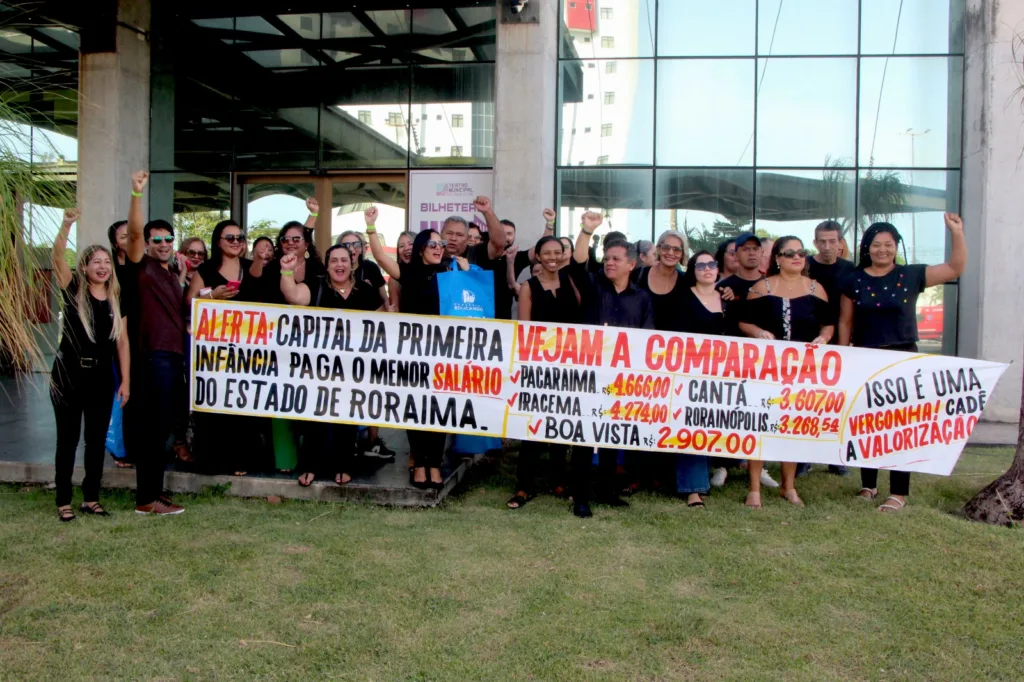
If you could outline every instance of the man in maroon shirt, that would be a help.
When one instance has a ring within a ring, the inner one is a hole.
[[[185,257],[175,253],[173,245],[173,226],[165,220],[153,220],[143,226],[141,197],[148,182],[148,172],[138,171],[132,175],[132,193],[128,221],[128,259],[133,263],[132,274],[136,277],[139,314],[139,344],[142,355],[145,384],[148,442],[136,459],[137,476],[136,513],[166,515],[181,513],[185,510],[163,495],[163,484],[169,441],[174,434],[178,411],[187,404],[184,353],[186,333],[184,310],[183,276],[186,270],[184,262],[177,262],[178,275],[172,271],[171,264]]]

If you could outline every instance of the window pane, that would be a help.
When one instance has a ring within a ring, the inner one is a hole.
[[[151,218],[158,218],[173,221],[178,245],[183,237],[192,236],[202,237],[205,244],[209,245],[213,227],[221,220],[230,217],[230,195],[231,181],[228,174],[160,173],[152,173],[147,193],[149,202],[149,214]]]
[[[947,251],[943,212],[958,212],[960,175],[958,171],[902,171],[874,169],[860,172],[858,235],[872,223],[882,221],[892,223],[903,236],[907,262],[912,263],[935,264],[944,262]]]
[[[842,225],[848,244],[853,235],[856,175],[854,171],[837,168],[828,168],[819,170],[797,171],[759,169],[757,173],[756,214],[756,230],[766,232],[773,238],[788,235],[798,236],[807,248],[813,248],[814,227],[824,220],[834,220]]]
[[[758,52],[761,56],[781,55],[857,54],[858,0],[758,0]]]
[[[410,144],[415,153],[411,155],[411,166],[459,165],[464,166],[490,166],[493,162],[493,88],[494,64],[480,64],[437,67],[427,66],[413,68],[412,117],[414,123],[410,130]],[[464,121],[472,122],[470,126],[454,127],[449,123],[455,115],[461,115]]]
[[[700,250],[715,252],[719,244],[751,228],[753,201],[753,170],[689,169],[658,169],[656,173],[655,226],[654,237],[668,229],[677,229],[687,235],[689,255]]]
[[[907,57],[903,58],[866,58],[861,61],[860,134],[860,165],[911,167],[955,168],[960,166],[963,68],[963,57]]]
[[[560,97],[561,109],[560,165],[594,165],[601,156],[608,157],[608,163],[615,165],[651,165],[653,161],[653,131],[654,115],[653,98],[654,60],[628,60],[618,62],[617,74],[607,75],[603,61],[598,63],[598,69],[584,69],[584,61],[561,61]],[[614,104],[605,104],[605,95],[614,91]]]
[[[736,59],[732,60],[658,60],[658,99],[657,103],[658,129],[657,164],[664,165],[699,166],[753,166],[754,96],[754,60]]]
[[[885,55],[890,54],[922,54],[926,53],[945,54],[962,54],[964,50],[963,27],[963,0],[903,0],[897,3],[890,0],[862,0],[861,52],[865,54]]]
[[[722,55],[737,56],[754,54],[755,36],[756,0],[716,0],[710,3],[703,0],[674,0],[670,2],[663,0],[658,4],[658,51],[660,56],[709,56]]]
[[[840,159],[852,166],[855,148],[856,59],[763,59],[759,60],[759,91],[757,107],[757,166],[802,166],[819,167]]]
[[[410,118],[408,102],[410,70],[405,67],[367,67],[343,71],[348,87],[338,89],[339,94],[332,105],[325,105],[321,125],[322,164],[327,168],[394,167],[406,167],[411,126],[418,127],[421,113],[418,109]]]
[[[563,226],[559,234],[577,236],[582,213],[591,210],[602,212],[606,217],[598,232],[602,237],[612,230],[624,232],[630,240],[650,239],[652,231],[652,171],[643,169],[596,169],[566,169],[558,171],[558,185],[559,225]]]
[[[561,51],[562,58],[653,57],[654,25],[654,2],[630,2],[627,9],[610,19],[600,17],[596,5],[596,0],[563,0],[563,13]]]

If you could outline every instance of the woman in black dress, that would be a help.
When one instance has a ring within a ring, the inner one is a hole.
[[[918,333],[916,307],[917,298],[926,288],[955,280],[963,273],[967,260],[967,250],[961,217],[948,212],[945,216],[945,225],[951,236],[951,253],[947,262],[939,265],[900,265],[896,263],[897,250],[902,238],[894,226],[888,223],[875,223],[865,231],[860,247],[860,257],[857,267],[841,286],[842,293],[839,324],[839,344],[907,352],[917,352]],[[910,484],[910,472],[893,470],[890,474],[890,496],[877,508],[883,512],[897,512],[905,506]],[[878,469],[861,468],[862,487],[857,496],[871,501],[877,497]]]
[[[81,213],[76,209],[68,209],[54,243],[52,254],[52,264],[63,302],[63,318],[60,345],[51,370],[50,396],[57,427],[55,466],[56,500],[59,521],[68,522],[76,519],[72,507],[72,477],[78,443],[84,428],[85,450],[84,461],[86,474],[82,486],[84,500],[80,508],[83,513],[102,516],[109,515],[98,502],[105,450],[105,441],[113,403],[118,365],[121,379],[116,396],[123,407],[129,398],[130,366],[127,322],[120,309],[119,288],[111,252],[103,246],[93,245],[84,249],[73,273],[65,259],[68,232]]]
[[[378,212],[376,207],[371,207],[364,212],[371,251],[376,261],[390,277],[400,282],[402,289],[399,311],[403,313],[435,316],[440,314],[440,302],[437,275],[448,270],[442,263],[445,252],[446,243],[436,230],[423,230],[415,238],[409,264],[398,262],[386,254],[374,227]],[[447,433],[408,429],[407,433],[410,449],[410,457],[415,464],[411,472],[411,482],[415,487],[441,489],[444,484],[441,468],[447,437]],[[459,259],[461,268],[465,259]]]
[[[750,337],[822,344],[828,343],[833,335],[835,321],[831,319],[825,289],[806,276],[809,255],[798,237],[784,236],[775,241],[771,251],[767,276],[755,284],[748,293],[739,325],[741,331]],[[804,506],[795,488],[796,463],[782,462],[781,497],[799,507]],[[750,488],[746,502],[747,506],[757,508],[761,507],[760,474],[764,464],[762,460],[749,460]]]
[[[524,321],[548,322],[558,324],[579,324],[583,319],[579,293],[572,282],[568,270],[562,267],[565,253],[564,243],[551,235],[540,238],[534,249],[541,270],[520,287],[518,301],[518,320]],[[564,444],[549,444],[532,441],[522,441],[517,466],[518,477],[517,491],[507,504],[509,509],[519,509],[536,496],[535,482],[539,460],[544,449],[548,449],[550,460],[550,481],[553,485],[553,493],[560,498],[566,496],[565,477],[565,465],[568,446]]]
[[[376,311],[382,308],[379,293],[365,283],[355,281],[353,267],[355,257],[345,245],[336,245],[327,250],[327,276],[298,284],[294,280],[294,268],[298,262],[296,254],[287,254],[281,260],[281,284],[283,296],[289,304],[324,308],[367,311]],[[352,480],[348,471],[356,439],[357,425],[307,421],[299,427],[304,435],[298,463],[299,485],[310,486],[318,474],[333,473],[336,484],[343,485]],[[327,466],[332,464],[331,471],[326,471]]]

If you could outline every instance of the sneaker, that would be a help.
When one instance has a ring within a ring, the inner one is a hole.
[[[850,476],[851,473],[848,467],[839,465],[828,465],[828,472],[835,475],[843,477]]]
[[[719,467],[714,469],[710,480],[710,484],[712,487],[721,488],[726,482],[728,473],[726,467]]]
[[[380,459],[388,461],[394,461],[396,453],[387,447],[381,437],[378,436],[373,442],[370,447],[364,450],[363,454],[368,457]]]
[[[774,480],[770,475],[766,469],[762,469],[760,477],[760,481],[761,485],[771,488],[779,488],[779,483]]]
[[[809,463],[799,463],[797,467],[796,473],[796,477],[805,477],[809,474],[812,469],[812,465]]]
[[[183,507],[169,502],[162,499],[159,499],[150,504],[136,507],[136,513],[142,515],[147,515],[151,514],[158,515],[176,515],[185,512]]]
[[[572,512],[576,517],[581,518],[591,518],[593,515],[589,505],[585,503],[579,504],[574,504],[572,508]]]

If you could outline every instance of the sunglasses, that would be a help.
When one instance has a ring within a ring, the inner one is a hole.
[[[245,243],[246,239],[245,233],[241,233],[236,235],[222,235],[221,238],[229,243]]]
[[[708,261],[706,262],[701,262],[695,263],[694,268],[696,271],[713,270],[718,270],[718,263],[715,261]]]
[[[425,248],[445,248],[448,242],[445,240],[431,240],[425,243]]]
[[[357,248],[361,248],[362,244],[358,241],[344,241],[340,243],[340,245],[349,249]]]
[[[287,243],[298,244],[304,241],[304,237],[297,235],[289,237],[283,237],[279,240],[282,244]]]
[[[151,236],[149,242],[153,244],[158,244],[165,243],[169,244],[173,242],[174,236]]]
[[[662,252],[668,253],[681,254],[684,252],[682,247],[665,244],[663,244],[658,247]]]
[[[806,258],[809,252],[804,249],[796,250],[788,249],[779,253],[780,256],[786,258]]]
[[[191,258],[201,258],[205,259],[206,255],[205,251],[199,251],[191,249],[186,250],[186,255]]]

